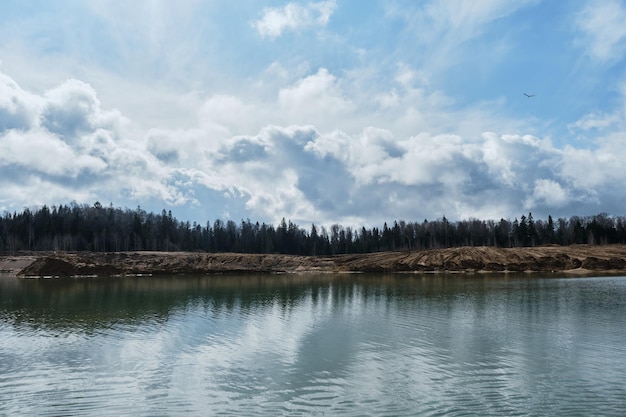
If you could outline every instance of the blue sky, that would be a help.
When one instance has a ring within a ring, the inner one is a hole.
[[[624,216],[626,197],[626,70],[626,1],[454,1],[199,1],[7,1],[0,3],[0,212],[45,204],[95,203],[156,211],[168,208],[181,220],[249,219],[277,223],[283,216],[301,225],[314,223],[374,226],[392,220],[515,218],[530,211],[537,218],[606,213]]]

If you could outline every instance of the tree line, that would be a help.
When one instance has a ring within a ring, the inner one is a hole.
[[[204,225],[177,220],[170,211],[158,213],[147,212],[139,207],[134,210],[103,206],[98,201],[93,205],[70,204],[49,207],[27,208],[20,212],[6,213],[0,218],[0,252],[33,251],[84,251],[107,252],[130,251],[185,251],[293,254],[302,255],[325,255],[475,246],[515,247],[554,244],[565,246],[575,244],[626,244],[626,217],[614,217],[603,213],[592,216],[537,220],[529,213],[513,220],[502,219],[498,221],[473,219],[450,222],[444,217],[433,221],[411,222],[397,220],[382,227],[362,228],[345,227],[335,223],[329,227],[311,225],[310,229],[304,229],[284,219],[277,226],[246,220],[239,222],[218,220]]]

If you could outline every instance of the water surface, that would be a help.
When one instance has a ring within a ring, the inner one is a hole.
[[[369,416],[454,415],[626,415],[626,277],[546,278],[523,276],[303,275],[239,276],[28,280],[0,277],[0,415],[122,415],[145,416],[192,415],[324,415]]]

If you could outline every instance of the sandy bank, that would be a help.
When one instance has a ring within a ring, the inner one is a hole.
[[[471,247],[418,251],[387,252],[359,255],[340,255],[329,257],[312,257],[271,254],[267,255],[224,253],[220,254],[167,252],[79,253],[32,253],[0,256],[0,272],[21,276],[99,276],[153,274],[191,274],[236,273],[359,272],[518,272],[522,271],[583,273],[588,272],[626,272],[626,245],[589,246],[585,245],[576,245],[568,247],[552,246],[528,248],[515,248]]]

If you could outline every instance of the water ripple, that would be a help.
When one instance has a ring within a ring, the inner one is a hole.
[[[19,292],[38,283],[2,288],[5,299],[24,300],[35,293],[33,300],[0,305],[0,415],[82,416],[101,415],[165,416],[176,415],[274,415],[417,416],[518,415],[626,415],[626,389],[623,382],[626,371],[626,279],[529,280],[498,281],[385,278],[330,279],[290,281],[185,279],[156,282],[137,280],[132,282],[67,284],[47,298],[36,291]]]

